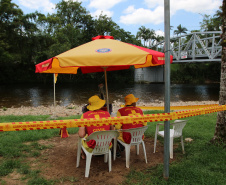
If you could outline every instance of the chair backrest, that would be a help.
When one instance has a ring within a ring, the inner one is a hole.
[[[133,128],[129,129],[123,129],[120,131],[125,132],[129,133],[128,132],[131,134],[131,143],[129,144],[135,144],[141,142],[145,131],[147,130],[148,126],[144,126],[142,127]]]
[[[174,137],[180,137],[182,135],[182,131],[187,122],[187,120],[175,120],[173,124],[170,125],[173,125],[174,135]]]
[[[111,142],[113,138],[117,138],[119,136],[119,132],[115,130],[110,130],[108,131],[100,131],[94,132],[86,138],[86,141],[95,140],[96,142],[95,148],[93,150],[93,154],[104,154],[109,152],[109,147]]]

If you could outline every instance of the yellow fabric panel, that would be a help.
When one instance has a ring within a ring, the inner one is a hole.
[[[133,67],[137,68],[135,69],[140,68],[152,66],[155,66],[155,64],[152,64],[152,55],[148,55],[147,58],[147,62],[144,64],[140,65],[136,65]]]
[[[70,66],[115,66],[128,65],[143,64],[146,62],[146,58],[149,53],[145,51],[139,49],[133,46],[126,43],[124,43],[120,41],[109,39],[99,39],[87,43],[72,49],[68,51],[56,56],[59,60],[60,64],[61,67]],[[110,51],[101,53],[100,53],[96,51],[100,49],[110,49]]]
[[[42,72],[43,73],[56,73],[71,74],[77,74],[77,72],[78,68],[76,67],[72,67],[64,68],[60,67],[59,62],[60,61],[56,58],[53,58],[52,64],[52,68]]]

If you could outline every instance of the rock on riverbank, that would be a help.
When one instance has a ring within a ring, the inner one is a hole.
[[[7,115],[48,115],[60,117],[63,117],[75,115],[81,115],[82,113],[82,107],[85,105],[77,105],[71,104],[67,106],[58,106],[58,104],[55,108],[54,106],[50,106],[26,107],[22,106],[22,107],[16,108],[10,107],[12,108],[0,108],[0,116]],[[179,106],[198,105],[218,104],[220,103],[217,101],[194,101],[184,102],[180,101],[178,102],[171,102],[170,105],[173,106]],[[138,101],[137,106],[164,106],[164,102],[158,101],[160,102],[151,103],[139,102]],[[112,103],[113,107],[113,113],[116,113],[117,111],[123,103],[124,102],[119,102],[115,101]]]

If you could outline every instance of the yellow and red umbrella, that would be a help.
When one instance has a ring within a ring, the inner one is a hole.
[[[58,60],[61,67],[77,67],[81,68],[82,73],[100,72],[104,72],[104,67],[107,67],[107,71],[126,69],[133,65],[137,68],[141,67],[145,67],[161,65],[165,64],[165,54],[163,53],[152,50],[138,46],[130,44],[116,40],[114,40],[112,36],[99,36],[92,38],[92,41],[72,49],[65,52],[56,56],[57,60]],[[172,63],[172,57],[171,60]]]
[[[115,40],[113,36],[99,36],[92,38],[92,41],[91,41],[60,54],[52,58],[53,61],[58,61],[59,65],[58,69],[62,69],[66,68],[70,69],[71,67],[80,68],[82,73],[105,72],[105,81],[107,101],[107,105],[109,105],[108,99],[106,71],[110,71],[128,69],[132,66],[136,68],[148,67],[152,66],[165,65],[165,54],[163,53],[152,50],[138,46]],[[171,55],[170,62],[172,63],[173,58]],[[40,70],[36,67],[36,72],[40,72]]]

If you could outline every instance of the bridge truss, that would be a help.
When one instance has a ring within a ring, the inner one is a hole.
[[[170,38],[170,51],[172,56],[173,54],[173,63],[195,62],[221,62],[221,53],[222,49],[221,42],[222,41],[221,36],[222,32],[220,31],[210,31],[208,32],[195,32],[188,34],[182,35],[175,37]],[[164,52],[164,41],[158,43],[152,47],[150,48],[154,48],[159,51]]]

